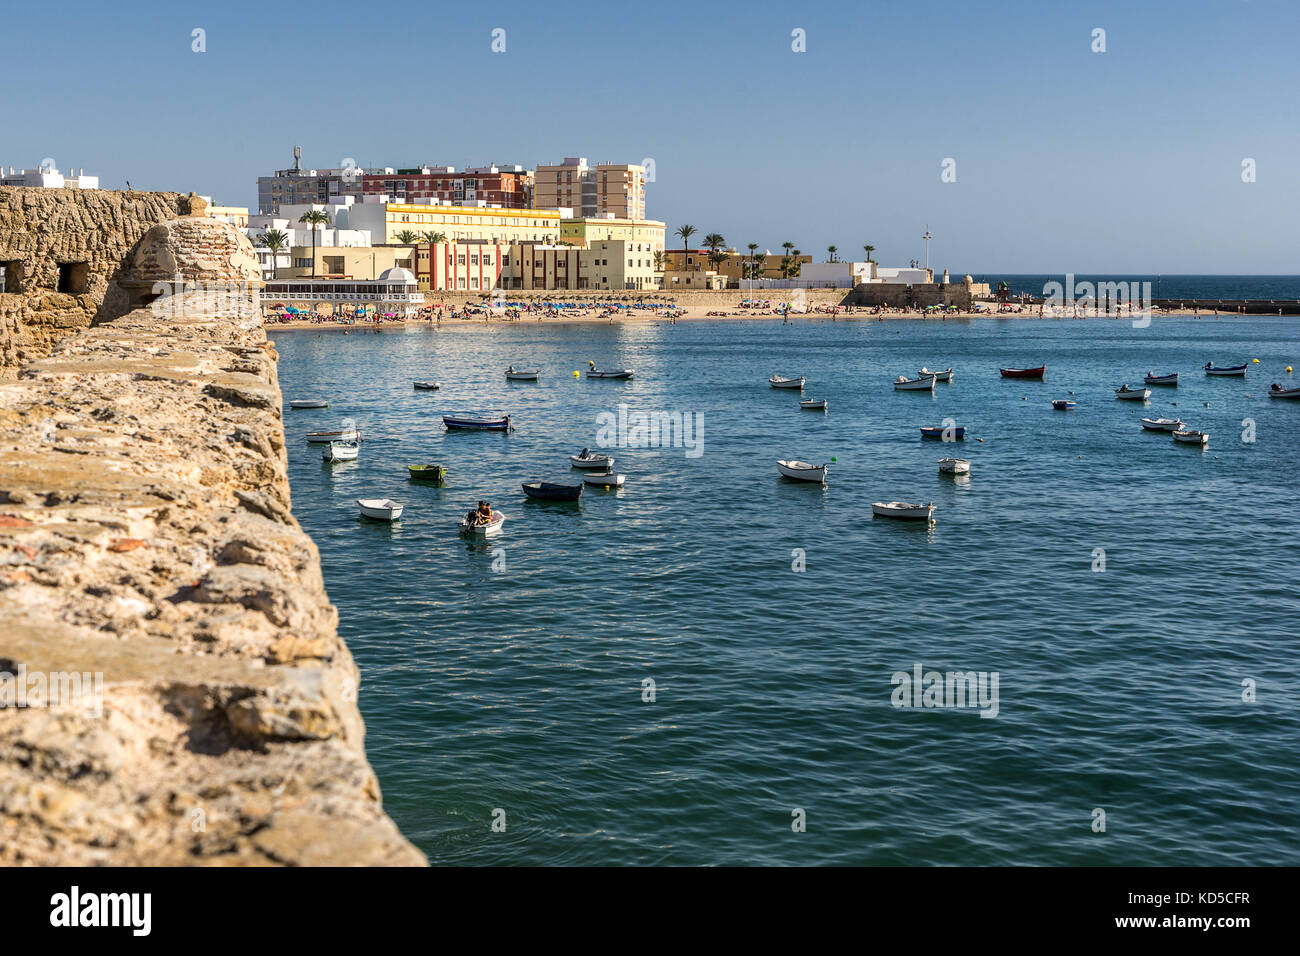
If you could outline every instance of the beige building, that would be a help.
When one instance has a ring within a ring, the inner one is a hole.
[[[569,208],[579,217],[612,217],[635,220],[645,219],[645,167],[634,164],[598,164],[591,167],[583,157],[567,157],[559,164],[539,165],[535,173],[534,206],[538,209]]]
[[[707,249],[665,249],[664,268],[666,272],[715,271],[724,278],[728,286],[736,287],[742,279],[752,278],[746,270],[752,261],[748,250],[739,251],[733,248],[718,251],[726,254],[726,258],[716,264],[710,260],[711,250]],[[787,257],[783,251],[768,254],[763,252],[755,253],[761,258],[761,271],[758,278],[775,279],[787,278],[782,273],[782,260]],[[789,256],[792,262],[797,262],[801,267],[812,262],[812,256],[808,255]]]
[[[560,241],[585,248],[595,241],[623,240],[638,244],[651,253],[664,250],[666,224],[660,221],[607,217],[562,219],[560,229]]]
[[[725,289],[728,283],[726,277],[714,271],[678,271],[671,270],[663,272],[662,288],[666,291],[699,290],[718,290]]]
[[[315,277],[321,278],[377,280],[383,272],[396,267],[415,272],[416,251],[414,246],[400,245],[361,247],[333,247],[319,246],[314,250],[308,245],[292,247],[289,251],[290,266],[278,269],[277,278],[283,279],[311,277],[313,273],[313,254],[315,261]]]
[[[474,241],[505,245],[520,242],[552,242],[560,239],[560,212],[555,209],[512,209],[484,206],[446,206],[377,202],[365,202],[351,205],[348,212],[348,228],[354,230],[369,230],[374,242],[394,243],[400,241],[397,236],[408,231],[420,236],[426,232],[444,234],[449,241]]]

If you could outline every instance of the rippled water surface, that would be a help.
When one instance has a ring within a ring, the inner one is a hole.
[[[1297,546],[1300,403],[1268,400],[1265,389],[1300,361],[1296,319],[1160,319],[1148,330],[1113,321],[834,321],[464,327],[384,332],[274,331],[285,398],[329,397],[327,411],[285,411],[295,514],[321,549],[327,586],[360,669],[368,751],[392,817],[436,863],[898,864],[1300,864]],[[521,480],[573,480],[566,456],[597,443],[598,414],[627,408],[701,415],[701,455],[679,448],[611,450],[628,482],[621,492],[588,489],[579,506],[525,501]],[[894,673],[922,670],[998,672],[998,712],[893,706]],[[358,462],[326,467],[302,435],[354,418],[366,438]],[[504,534],[485,547],[457,537],[456,520],[481,497],[509,515]],[[512,435],[444,433],[439,415],[460,410],[509,411],[518,424]],[[1148,404],[1116,401],[1111,390],[1151,369],[1182,373],[1179,389],[1156,389]],[[1139,428],[1139,417],[1177,416],[1213,436],[1204,451]],[[870,503],[894,499],[936,502],[933,526],[871,518]],[[924,366],[956,369],[955,382],[928,393],[894,393],[890,380]],[[780,480],[775,458],[833,462],[826,488]],[[808,376],[807,396],[830,399],[829,414],[800,411],[796,394],[767,387],[771,372]],[[355,498],[390,495],[407,506],[394,526],[359,521]],[[431,461],[449,468],[445,488],[409,484],[405,465]],[[588,361],[636,368],[632,382],[575,380]],[[951,419],[969,428],[962,444],[922,441],[917,428]],[[1256,359],[1248,379],[1206,378],[1199,367]],[[1046,382],[1001,380],[997,367],[1048,364]],[[938,475],[936,460],[953,454],[973,461],[968,480]],[[509,363],[543,369],[540,384],[505,382]],[[413,391],[412,379],[438,379],[441,392]],[[1079,408],[1055,413],[1049,400],[1069,397]],[[792,832],[793,810],[806,812],[807,832]],[[494,808],[505,810],[506,832],[492,830]]]

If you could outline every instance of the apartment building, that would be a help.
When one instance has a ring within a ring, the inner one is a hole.
[[[645,168],[634,164],[598,164],[592,167],[583,157],[568,157],[558,164],[539,165],[535,173],[534,204],[536,208],[571,208],[577,217],[608,217],[636,220],[645,219]]]
[[[348,211],[347,222],[348,228],[369,230],[375,242],[391,243],[399,241],[396,236],[408,231],[420,235],[426,232],[444,234],[449,241],[477,241],[505,245],[520,242],[557,242],[560,236],[560,214],[558,210],[538,209],[507,209],[484,206],[446,206],[367,201],[353,204]]]
[[[363,195],[374,197],[385,196],[391,201],[402,203],[440,205],[475,205],[480,203],[510,209],[533,209],[533,174],[520,165],[492,166],[470,168],[460,171],[448,166],[390,169],[362,176]]]

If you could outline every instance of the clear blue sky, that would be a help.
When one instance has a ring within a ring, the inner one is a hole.
[[[290,165],[292,145],[302,144],[306,166],[336,166],[347,156],[364,165],[521,163],[530,166],[572,155],[613,162],[655,161],[657,178],[646,190],[649,216],[774,250],[787,239],[820,260],[831,242],[848,259],[870,241],[886,266],[922,257],[925,225],[932,231],[931,264],[957,272],[1295,273],[1300,219],[1299,4],[1285,0],[1154,2],[897,2],[693,4],[439,3],[143,3],[9,4],[0,23],[0,54],[9,67],[0,163],[32,167],[45,157],[98,174],[104,187],[191,190],[255,209],[257,175]],[[1247,156],[1257,163],[1257,182],[1242,183],[1240,165]],[[206,29],[207,53],[191,52],[193,28]],[[491,30],[506,30],[506,53],[491,52]],[[940,182],[941,162],[955,159],[957,182]],[[1106,53],[1092,53],[1092,30],[1106,29]],[[791,31],[806,30],[806,53],[793,53]]]

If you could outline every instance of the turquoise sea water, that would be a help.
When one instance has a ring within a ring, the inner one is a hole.
[[[1161,319],[1145,330],[1117,321],[815,321],[600,325],[502,325],[376,332],[274,331],[285,398],[329,397],[328,411],[285,411],[295,514],[320,547],[328,590],[363,676],[360,702],[387,811],[434,862],[482,864],[1300,864],[1297,551],[1300,403],[1267,399],[1269,381],[1300,384],[1300,328],[1293,319]],[[628,410],[700,413],[702,451],[610,448],[628,482],[620,493],[588,490],[578,506],[525,501],[520,481],[571,478],[567,456],[597,443],[598,414]],[[894,707],[892,676],[922,670],[998,672],[998,710]],[[359,462],[326,467],[302,434],[354,418],[366,437]],[[456,520],[481,497],[509,516],[502,537],[477,547],[456,536]],[[512,434],[444,434],[439,415],[459,410],[508,411],[518,423]],[[1140,416],[1176,415],[1213,436],[1204,451],[1139,428]],[[1111,390],[1149,370],[1181,372],[1180,388],[1155,390],[1149,404],[1116,401]],[[871,518],[873,500],[935,501],[933,526]],[[955,382],[930,394],[893,392],[892,378],[921,368],[956,368]],[[780,480],[775,459],[834,460],[826,488]],[[395,526],[360,522],[354,499],[384,494],[406,504]],[[796,394],[767,387],[771,372],[808,376],[807,396],[830,399],[829,414],[800,411]],[[917,429],[950,418],[969,428],[962,444],[922,441]],[[628,383],[572,378],[588,361],[637,369]],[[406,463],[446,464],[445,488],[408,484]],[[1207,379],[1199,367],[1256,359],[1247,379]],[[1046,382],[1001,380],[997,367],[1048,364]],[[938,475],[936,460],[952,454],[973,461],[968,481]],[[540,384],[506,383],[509,363],[543,369]],[[439,379],[441,392],[414,392],[412,379]],[[1054,413],[1049,400],[1070,397],[1078,409]],[[793,810],[806,812],[807,832],[792,832]],[[493,809],[505,810],[506,832],[492,831]],[[644,679],[655,681],[655,701],[643,702]],[[1243,702],[1243,681],[1254,682],[1256,702]]]

